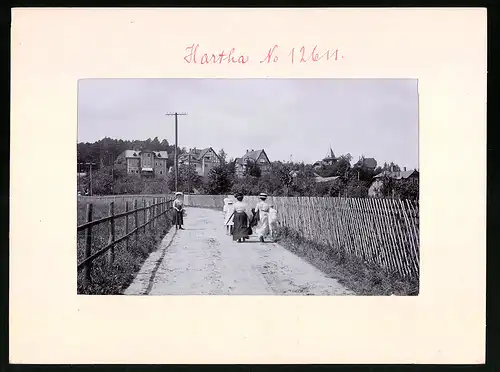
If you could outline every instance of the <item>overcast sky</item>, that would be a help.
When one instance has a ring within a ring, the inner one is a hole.
[[[331,146],[336,155],[350,153],[356,161],[360,155],[375,158],[380,165],[391,161],[408,168],[418,167],[418,104],[417,81],[410,79],[200,79],[87,79],[78,81],[78,142],[93,142],[106,137],[126,140],[167,139],[172,145],[175,141],[174,130],[174,117],[164,115],[168,112],[188,112],[187,116],[179,116],[179,147],[213,148],[217,151],[223,147],[229,157],[240,157],[249,149],[265,149],[270,159],[312,162],[323,158]]]

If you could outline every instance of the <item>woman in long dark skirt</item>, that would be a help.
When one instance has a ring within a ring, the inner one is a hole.
[[[237,201],[234,205],[233,226],[232,237],[233,235],[233,241],[242,242],[249,237],[249,221],[247,213],[247,204],[243,202],[243,194],[236,194],[235,197]]]
[[[183,218],[184,214],[183,205],[183,194],[177,191],[176,196],[176,197],[173,203],[173,209],[172,224],[176,226],[176,229],[179,229],[184,230],[183,225]]]

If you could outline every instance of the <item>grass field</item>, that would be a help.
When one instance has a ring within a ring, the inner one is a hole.
[[[77,279],[78,294],[119,295],[124,291],[132,281],[151,251],[155,250],[161,240],[171,226],[170,215],[168,212],[156,220],[157,224],[155,228],[150,223],[145,232],[141,230],[137,237],[131,236],[127,247],[124,241],[115,246],[115,259],[112,264],[108,264],[104,255],[94,260],[91,273],[92,281],[88,286],[83,286],[83,273],[79,271]],[[103,223],[92,228],[92,254],[108,244],[109,232],[109,223]],[[109,211],[109,200],[93,200],[93,221],[107,216]],[[85,256],[85,232],[81,230],[78,234],[77,243],[77,263],[81,262]],[[78,226],[86,222],[86,213],[87,203],[79,202],[77,206]],[[116,239],[125,234],[125,217],[115,220],[115,235]],[[125,212],[125,201],[115,201],[114,210],[115,214]],[[144,221],[144,214],[141,210],[138,214],[138,226],[142,225]],[[129,218],[129,232],[135,228],[133,214]],[[142,206],[142,199],[138,199],[139,206]],[[129,210],[132,209],[132,203],[129,203]]]

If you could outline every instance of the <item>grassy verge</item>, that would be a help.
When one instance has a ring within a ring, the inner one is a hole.
[[[156,228],[151,224],[147,227],[145,232],[141,230],[137,237],[132,236],[129,240],[128,247],[122,242],[115,246],[115,259],[113,263],[107,263],[106,254],[94,260],[91,273],[92,281],[90,285],[84,287],[82,271],[77,274],[77,294],[109,295],[119,295],[129,286],[151,252],[157,249],[159,243],[171,227],[170,213],[166,214],[157,219]],[[107,245],[108,239],[108,223],[99,225],[92,228],[92,254]],[[93,201],[94,219],[100,219],[108,214],[109,201]],[[81,262],[84,258],[85,243],[84,232],[78,232],[77,261]],[[125,234],[125,218],[116,220],[115,229],[116,239]],[[78,224],[84,224],[86,204],[78,203]],[[125,211],[125,202],[117,202],[115,204],[115,213],[117,214]],[[133,216],[129,216],[129,231],[135,228]],[[144,224],[144,215],[139,211],[138,216],[138,225]]]
[[[382,296],[387,295],[414,296],[418,295],[419,288],[419,284],[417,280],[408,280],[395,273],[388,273],[382,269],[377,265],[365,262],[359,258],[347,255],[342,251],[334,249],[333,247],[321,245],[306,240],[299,236],[297,232],[289,230],[285,228],[281,228],[278,234],[279,243],[285,248],[308,262],[326,274],[336,279],[347,288],[353,291],[358,295],[367,295]]]

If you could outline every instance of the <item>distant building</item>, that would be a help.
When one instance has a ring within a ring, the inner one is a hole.
[[[252,163],[256,164],[260,169],[262,173],[270,172],[271,168],[271,163],[264,149],[259,150],[255,150],[246,150],[246,153],[241,157],[235,159],[235,172],[237,177],[244,177],[245,171],[247,164]]]
[[[407,171],[405,167],[403,171],[384,171],[374,176],[373,180],[369,188],[368,193],[369,197],[377,197],[381,195],[382,188],[383,184],[383,179],[387,177],[393,179],[397,181],[410,182],[418,182],[419,178],[419,173],[416,169]]]
[[[320,161],[315,162],[313,165],[313,167],[317,169],[323,166],[330,166],[334,164],[338,161],[338,159],[334,154],[333,150],[330,148],[326,156]]]
[[[126,150],[118,156],[114,163],[114,168],[126,173],[141,176],[163,178],[167,176],[167,167],[168,153],[165,151],[153,151],[145,149],[140,150]]]
[[[369,158],[361,157],[356,164],[356,165],[363,166],[369,169],[374,170],[377,166],[377,161],[373,158]]]
[[[202,149],[197,149],[195,148],[190,151],[179,156],[179,165],[190,165],[195,167],[196,171],[201,177],[206,178],[210,170],[221,162],[221,159],[212,147]]]

